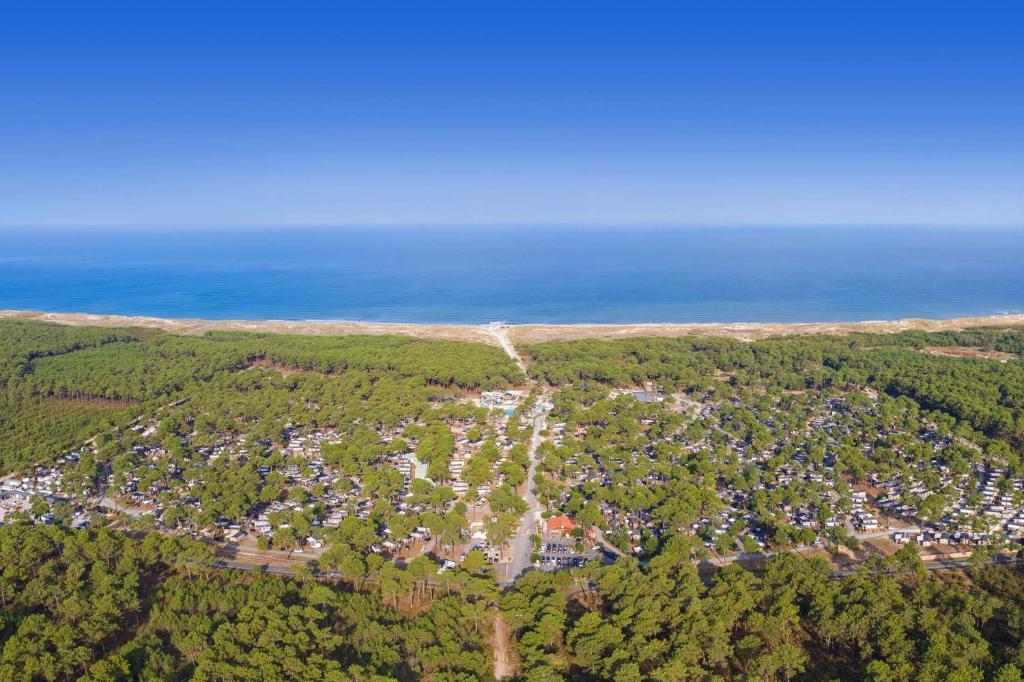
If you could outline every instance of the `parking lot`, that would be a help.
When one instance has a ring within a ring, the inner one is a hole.
[[[501,549],[492,545],[487,542],[480,542],[473,544],[471,550],[480,551],[484,554],[484,559],[490,563],[497,563],[501,561]]]
[[[560,536],[550,536],[545,534],[542,538],[539,554],[540,558],[538,565],[543,568],[566,568],[582,566],[592,557],[585,554],[577,554],[575,547],[575,541],[566,539]]]

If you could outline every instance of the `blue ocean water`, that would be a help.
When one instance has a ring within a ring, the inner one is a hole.
[[[0,230],[0,308],[215,319],[333,319],[418,322],[473,323],[501,320],[513,323],[772,321],[842,321],[912,317],[942,318],[1024,311],[1024,229],[699,227],[547,228],[400,228],[157,230]]]

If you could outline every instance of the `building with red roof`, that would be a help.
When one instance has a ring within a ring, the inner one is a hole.
[[[577,528],[577,523],[572,519],[565,515],[559,515],[548,518],[546,522],[546,528],[549,533],[567,533]]]

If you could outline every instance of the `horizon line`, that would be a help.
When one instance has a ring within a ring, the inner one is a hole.
[[[55,230],[181,230],[193,231],[214,230],[271,230],[294,229],[328,230],[375,229],[466,229],[481,228],[534,229],[557,228],[588,229],[638,228],[649,229],[728,229],[747,228],[770,229],[824,229],[847,228],[872,229],[1024,229],[1024,223],[906,222],[847,222],[771,221],[761,222],[739,221],[715,221],[699,222],[677,221],[533,221],[526,222],[506,221],[455,221],[451,222],[429,221],[416,222],[406,221],[357,222],[211,223],[155,223],[151,222],[129,223],[0,223],[0,231]]]

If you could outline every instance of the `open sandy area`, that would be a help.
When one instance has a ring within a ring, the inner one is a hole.
[[[607,339],[652,336],[673,336],[696,335],[722,336],[745,340],[754,340],[767,337],[806,334],[842,334],[854,332],[893,333],[914,330],[933,332],[965,329],[971,327],[1024,325],[1024,314],[968,317],[939,320],[912,318],[889,321],[798,323],[767,323],[601,324],[561,325],[521,325],[512,327],[509,334],[515,343],[535,343],[544,341],[595,338]]]
[[[113,327],[149,327],[181,334],[200,334],[213,330],[222,330],[322,335],[371,334],[399,334],[421,338],[484,342],[499,346],[504,337],[516,344],[561,340],[597,338],[608,339],[653,336],[709,335],[754,340],[771,336],[803,334],[841,334],[853,332],[893,333],[910,330],[932,331],[959,330],[971,327],[1024,325],[1024,314],[932,320],[911,318],[899,320],[832,323],[746,323],[632,324],[514,325],[499,327],[491,325],[462,325],[333,321],[266,321],[174,319],[130,316],[2,310],[0,317],[40,320],[62,324]]]
[[[497,344],[496,338],[482,326],[332,321],[292,321],[270,320],[256,321],[232,320],[172,319],[150,317],[73,313],[49,313],[33,311],[0,310],[0,319],[7,318],[31,319],[78,326],[125,327],[155,328],[177,334],[198,335],[214,330],[281,333],[311,335],[345,335],[360,334],[379,335],[394,334],[433,339],[475,341]]]

